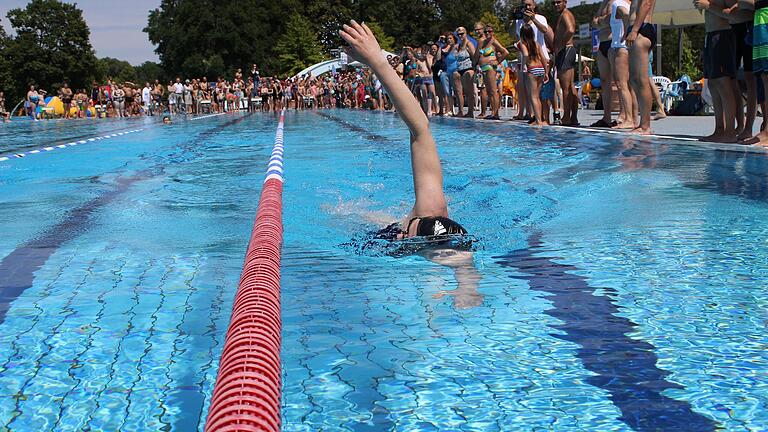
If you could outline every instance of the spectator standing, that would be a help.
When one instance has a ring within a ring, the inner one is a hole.
[[[557,20],[554,33],[553,49],[555,53],[555,64],[557,71],[557,76],[560,82],[563,94],[563,125],[578,126],[578,94],[575,87],[575,70],[577,58],[573,40],[576,28],[576,22],[574,16],[567,8],[567,0],[554,0],[553,4],[560,15]]]
[[[550,59],[549,49],[552,45],[553,41],[553,31],[549,26],[546,17],[537,13],[537,3],[533,0],[524,0],[525,9],[523,18],[516,21],[515,25],[517,38],[520,39],[520,32],[523,25],[527,24],[531,24],[535,41],[541,48],[543,59],[548,64]],[[518,115],[513,118],[519,120],[534,118],[531,114],[533,110],[530,103],[531,99],[530,91],[527,87],[528,80],[527,76],[526,61],[522,55],[519,55],[520,66],[517,70],[518,78],[517,82],[518,106]]]
[[[742,106],[742,99],[738,96],[736,108],[738,125],[740,132],[737,138],[741,141],[751,138],[757,109],[757,83],[753,72],[752,49],[754,10],[754,0],[727,0],[725,12],[729,17],[729,22],[734,32],[736,45],[735,56],[735,67],[743,69],[743,79],[747,93],[746,107]]]
[[[694,4],[698,9],[704,10],[706,37],[703,55],[704,65],[704,76],[707,80],[707,84],[712,96],[715,115],[715,132],[701,140],[731,143],[736,142],[739,132],[736,127],[737,114],[736,110],[737,106],[736,98],[737,93],[735,56],[736,44],[734,32],[728,20],[728,14],[723,12],[725,5],[724,0],[695,0]]]
[[[648,62],[651,49],[656,45],[656,31],[651,22],[656,0],[632,0],[630,11],[630,21],[632,25],[626,35],[625,40],[629,50],[630,72],[630,81],[636,93],[640,118],[639,126],[631,131],[635,133],[644,134],[651,134],[650,117],[652,98],[650,78],[648,74]]]
[[[589,126],[593,127],[599,127],[608,128],[618,124],[612,120],[612,86],[613,74],[609,57],[612,43],[612,36],[610,24],[612,0],[603,0],[601,5],[597,13],[592,22],[592,27],[598,29],[599,33],[599,43],[598,52],[596,58],[600,76],[600,82],[601,96],[603,107],[603,117]]]

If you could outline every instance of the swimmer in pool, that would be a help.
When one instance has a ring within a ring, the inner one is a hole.
[[[370,29],[365,25],[351,21],[349,25],[345,25],[339,35],[350,45],[346,48],[348,55],[369,66],[380,80],[393,102],[396,109],[410,130],[411,159],[415,193],[415,203],[413,208],[399,224],[394,224],[385,229],[391,236],[393,240],[422,236],[429,236],[447,234],[466,234],[466,230],[458,223],[449,218],[443,187],[441,164],[434,139],[429,128],[429,121],[416,100],[383,55],[380,46]]]
[[[339,34],[348,45],[345,49],[349,56],[369,66],[379,79],[395,108],[410,130],[411,160],[415,193],[415,204],[407,216],[401,221],[392,224],[378,233],[376,237],[394,241],[422,237],[464,235],[468,232],[458,223],[449,218],[446,199],[444,194],[441,164],[434,139],[430,131],[427,117],[407,87],[383,55],[379,44],[370,29],[366,25],[351,21],[349,25],[344,25]],[[453,269],[459,287],[450,291],[441,291],[433,297],[440,298],[445,295],[453,296],[454,307],[469,308],[481,305],[484,297],[476,291],[481,277],[474,265],[472,252],[437,246],[423,250],[418,253],[433,262]]]

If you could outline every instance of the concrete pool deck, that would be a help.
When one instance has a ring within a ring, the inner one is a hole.
[[[577,127],[559,126],[548,126],[552,128],[563,129],[580,133],[602,133],[610,135],[641,138],[653,138],[674,140],[682,144],[696,145],[709,148],[736,151],[742,151],[768,153],[768,148],[762,146],[708,142],[699,141],[700,137],[711,134],[714,129],[714,116],[669,116],[664,119],[652,121],[651,127],[654,134],[647,136],[632,134],[625,131],[606,128],[594,128],[588,126],[602,117],[602,111],[592,110],[580,110],[578,116],[581,126]],[[516,112],[510,108],[501,108],[500,113],[501,120],[495,122],[509,123],[523,126],[527,126],[524,121],[511,121],[510,119]],[[753,134],[758,133],[763,117],[757,117],[753,129]],[[479,116],[477,110],[474,115]],[[487,121],[477,119],[475,121]]]

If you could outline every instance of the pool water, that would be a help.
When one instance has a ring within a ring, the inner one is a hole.
[[[768,159],[766,154],[568,130],[537,130],[517,125],[435,118],[431,125],[439,146],[451,215],[479,239],[474,252],[434,250],[398,259],[356,247],[357,239],[406,213],[414,202],[407,134],[397,116],[368,111],[287,112],[285,130],[284,244],[282,266],[283,334],[283,431],[739,430],[768,431],[768,292],[768,226]],[[0,136],[0,155],[32,144],[26,131],[54,142],[141,128],[141,132],[0,163],[0,212],[4,234],[0,241],[0,430],[202,430],[232,301],[277,121],[272,113],[251,115],[228,115],[162,126],[150,120],[79,123],[72,129],[52,124],[19,125]]]

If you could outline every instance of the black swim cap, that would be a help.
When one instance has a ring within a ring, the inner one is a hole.
[[[423,217],[419,222],[417,232],[417,236],[433,236],[457,234],[467,234],[466,229],[456,222],[446,217],[436,216],[438,217]]]

